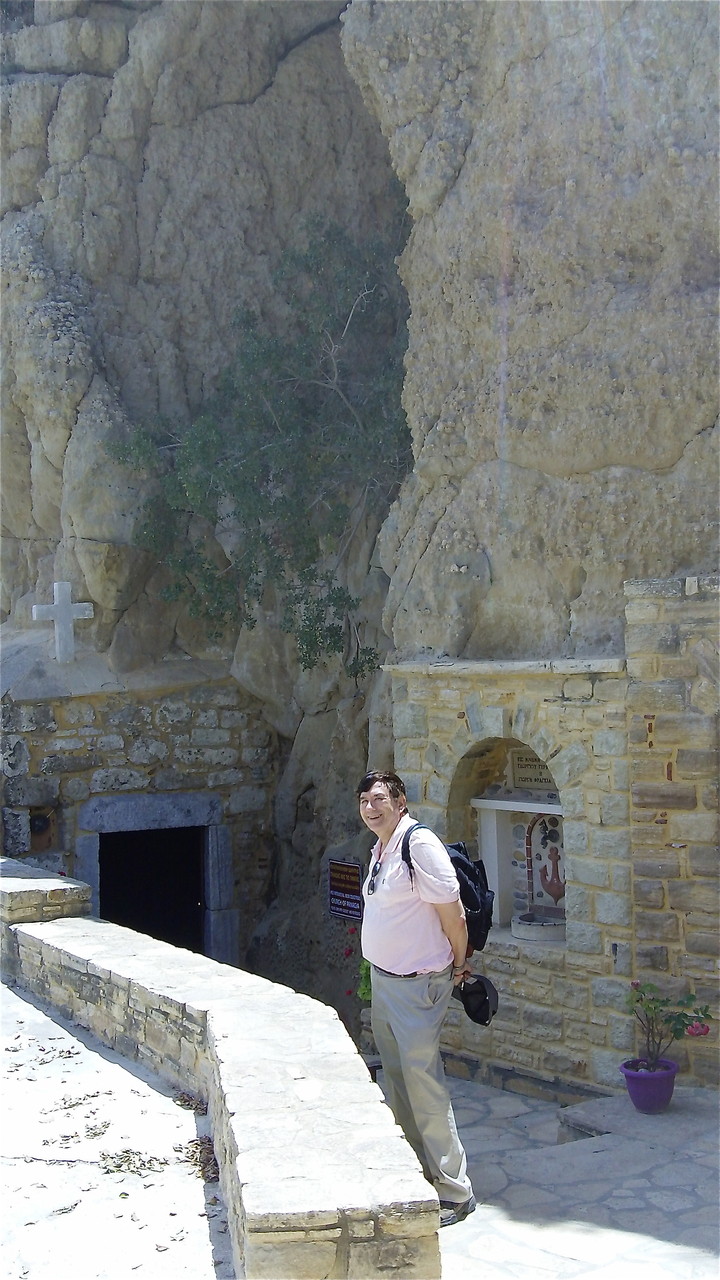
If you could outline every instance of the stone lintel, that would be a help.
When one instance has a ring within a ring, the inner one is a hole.
[[[720,586],[720,578],[716,575],[702,575],[668,579],[646,580],[627,580],[624,584],[624,593],[627,598],[644,597],[652,597],[672,599],[676,599],[697,594],[698,592],[717,593]]]
[[[106,795],[93,797],[80,807],[78,815],[78,829],[99,832],[108,832],[212,825],[222,823],[222,799],[210,792],[194,793],[173,792],[166,795]]]
[[[530,661],[520,660],[485,660],[471,661],[448,659],[424,661],[404,661],[394,664],[383,664],[381,669],[390,674],[391,678],[403,678],[409,674],[432,676],[442,678],[447,675],[458,676],[533,676],[583,674],[615,674],[624,673],[626,669],[625,657],[599,657],[595,658],[574,658]]]

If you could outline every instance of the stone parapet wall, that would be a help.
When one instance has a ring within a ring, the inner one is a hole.
[[[261,978],[96,919],[69,918],[47,922],[2,925],[6,977],[83,1026],[119,1052],[207,1101],[238,1275],[254,1279],[393,1276],[427,1280],[440,1277],[437,1200],[337,1015],[319,1002]],[[8,882],[20,896],[25,867],[14,865]],[[62,893],[69,887],[61,880],[44,891]]]
[[[0,919],[7,925],[31,921],[45,921],[64,917],[90,914],[91,891],[89,886],[78,881],[58,877],[9,858],[0,858]]]

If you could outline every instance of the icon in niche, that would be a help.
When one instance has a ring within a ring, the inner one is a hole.
[[[565,896],[565,885],[560,877],[558,867],[560,856],[558,848],[553,845],[548,854],[548,859],[551,864],[552,870],[550,874],[544,865],[540,871],[540,880],[544,890],[552,898],[555,905]]]

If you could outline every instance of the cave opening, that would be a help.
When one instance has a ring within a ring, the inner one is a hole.
[[[190,951],[204,953],[204,867],[205,827],[193,827],[104,832],[100,835],[99,854],[99,911],[102,918]]]

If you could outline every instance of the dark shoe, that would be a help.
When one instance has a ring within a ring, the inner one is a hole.
[[[470,1196],[469,1199],[463,1202],[457,1202],[440,1201],[440,1226],[442,1227],[455,1224],[463,1220],[476,1209],[476,1201],[474,1196]]]

